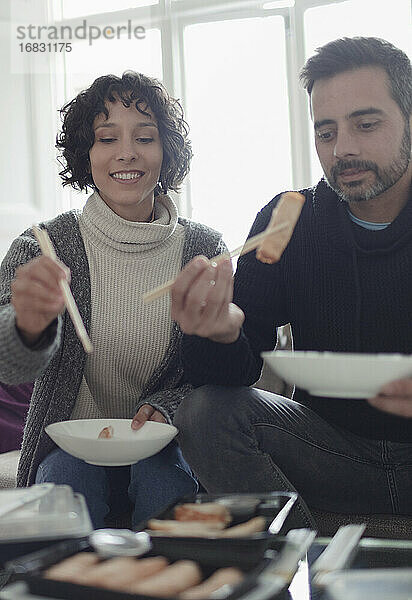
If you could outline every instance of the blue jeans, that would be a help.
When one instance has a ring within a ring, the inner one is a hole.
[[[159,512],[167,506],[183,496],[197,492],[198,485],[176,442],[172,442],[158,454],[126,467],[104,467],[92,465],[70,455],[60,449],[53,450],[41,463],[36,474],[36,483],[51,482],[70,485],[75,492],[82,493],[85,497],[94,528],[101,528],[105,526],[105,517],[110,513],[114,516],[133,510],[132,521],[133,526]]]
[[[183,400],[173,420],[179,431],[179,443],[186,458],[202,484],[209,493],[233,492],[251,492],[277,490],[297,490],[303,500],[298,507],[302,520],[301,525],[311,526],[310,507],[321,511],[354,514],[412,514],[412,443],[397,443],[363,438],[332,426],[307,407],[286,398],[254,388],[210,386],[200,387]]]

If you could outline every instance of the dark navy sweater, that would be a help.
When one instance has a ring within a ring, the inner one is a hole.
[[[346,207],[323,180],[315,188],[304,190],[306,201],[291,240],[279,262],[273,265],[259,263],[252,252],[240,258],[235,278],[234,302],[245,311],[246,319],[239,339],[234,344],[218,344],[196,336],[185,336],[183,346],[185,371],[191,383],[198,386],[208,383],[224,385],[250,385],[259,379],[262,363],[260,352],[274,348],[276,341],[276,326],[291,323],[294,348],[300,350],[375,353],[412,353],[412,197],[396,219],[383,231],[369,231],[355,224],[349,219]],[[331,424],[368,438],[412,442],[412,420],[390,415],[373,408],[364,400],[315,397],[297,387],[294,396],[295,400],[311,408]],[[269,223],[273,207],[281,196],[277,196],[258,213],[249,235],[254,235],[264,230]]]

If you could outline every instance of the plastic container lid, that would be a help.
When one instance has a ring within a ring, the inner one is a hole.
[[[5,542],[47,540],[58,539],[64,537],[82,537],[88,535],[93,529],[86,503],[84,497],[80,494],[74,493],[70,486],[46,483],[23,488],[0,490],[0,543]]]
[[[368,570],[364,569],[346,571],[339,573],[330,573],[325,579],[328,596],[331,600],[410,600],[412,587],[412,569],[407,569],[398,568],[394,569],[372,569]]]

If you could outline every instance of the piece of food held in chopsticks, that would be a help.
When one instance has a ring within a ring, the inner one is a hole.
[[[218,263],[227,258],[232,258],[236,256],[241,256],[257,249],[257,258],[263,262],[273,263],[278,260],[289,242],[303,206],[305,199],[303,195],[297,192],[286,192],[282,196],[272,214],[271,220],[267,228],[262,232],[248,239],[245,244],[229,252],[221,254],[210,259],[211,262]],[[149,303],[156,299],[161,297],[170,291],[176,279],[171,279],[165,283],[149,291],[143,295],[143,299],[144,303]]]
[[[269,233],[262,241],[257,248],[256,252],[256,256],[259,261],[264,263],[271,264],[279,261],[292,236],[293,232],[302,210],[305,200],[305,196],[297,192],[290,191],[283,194],[273,211],[270,222],[265,231],[269,232],[273,228],[274,234]],[[281,231],[275,230],[279,224],[288,224]]]

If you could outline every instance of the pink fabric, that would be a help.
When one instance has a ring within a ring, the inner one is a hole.
[[[29,383],[13,386],[0,383],[0,453],[7,452],[13,450],[20,449],[25,421],[33,388],[33,384]]]

